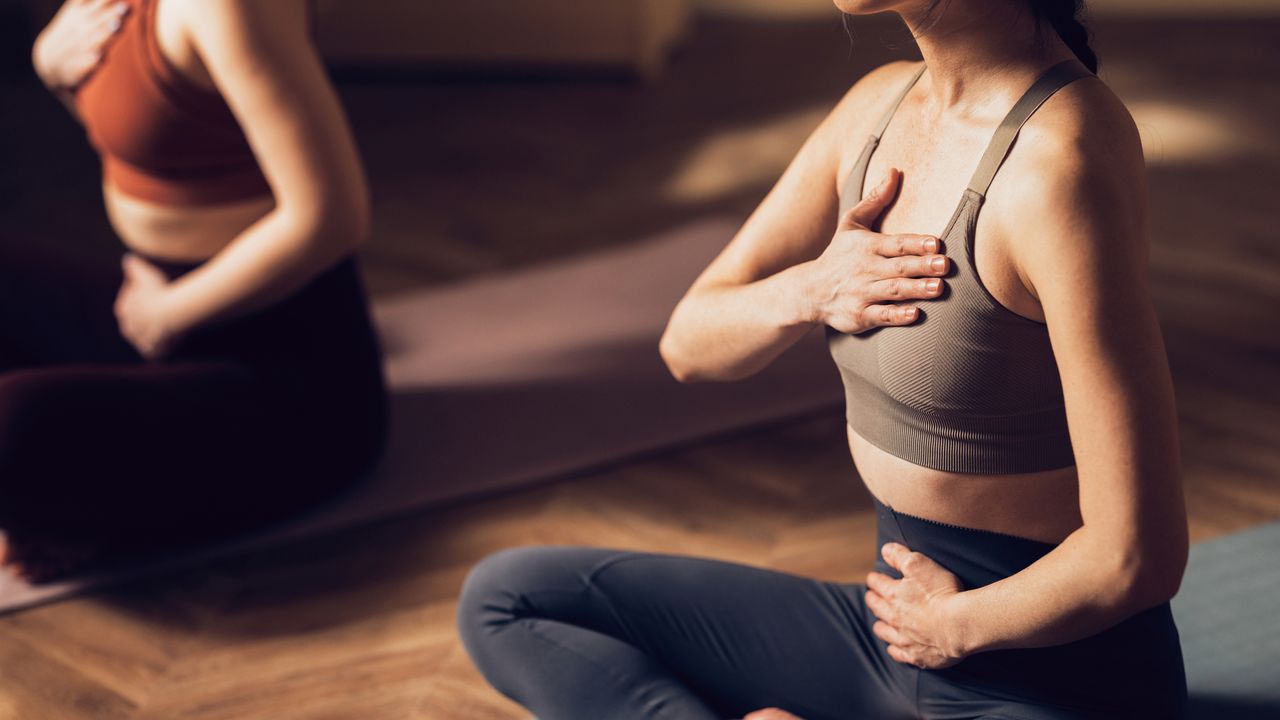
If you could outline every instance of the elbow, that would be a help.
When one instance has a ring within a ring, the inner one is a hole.
[[[752,372],[730,367],[721,367],[704,362],[698,362],[687,352],[676,347],[674,342],[665,334],[659,344],[659,352],[671,376],[679,383],[686,384],[709,382],[730,382],[740,380],[750,376]]]
[[[683,384],[691,383],[706,379],[701,376],[695,364],[691,362],[686,353],[682,352],[677,341],[673,337],[669,326],[659,341],[659,353],[669,372],[676,381]]]
[[[1118,585],[1122,591],[1122,603],[1137,611],[1162,604],[1172,599],[1178,592],[1184,575],[1188,557],[1188,546],[1185,536],[1180,540],[1167,540],[1157,546],[1139,550],[1122,559],[1118,575],[1120,579]]]
[[[731,368],[721,367],[707,361],[680,341],[669,325],[659,341],[659,353],[669,372],[676,381],[683,384],[706,382],[721,382],[741,379],[742,375],[735,374]]]
[[[358,252],[369,243],[371,236],[371,220],[367,203],[345,201],[328,203],[312,212],[296,213],[294,225],[299,236],[305,237],[314,248],[325,253],[342,257]]]
[[[334,243],[348,253],[356,253],[369,244],[372,234],[372,223],[370,205],[367,198],[363,198],[340,204],[337,210],[329,214],[324,226],[331,228]]]

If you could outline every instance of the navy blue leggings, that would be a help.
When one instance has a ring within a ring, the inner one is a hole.
[[[689,557],[593,548],[543,546],[514,548],[491,555],[475,567],[464,584],[458,614],[461,637],[474,662],[495,688],[545,720],[707,720],[738,717],[764,707],[776,706],[808,720],[1010,718],[1041,720],[1076,718],[1183,718],[1186,714],[1186,687],[1178,636],[1167,603],[1138,614],[1100,634],[1059,647],[981,653],[945,670],[927,671],[893,661],[870,629],[874,619],[864,602],[864,585],[821,581],[742,565]],[[974,588],[1011,575],[1052,549],[1052,545],[1000,534],[950,526],[899,513],[878,503],[878,547],[893,540],[930,555]],[[880,561],[878,570],[900,577]]]

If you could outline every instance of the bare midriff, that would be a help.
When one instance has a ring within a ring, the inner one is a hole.
[[[1033,473],[986,475],[945,472],[907,462],[870,443],[846,425],[851,454],[858,471],[869,491],[882,502],[896,511],[951,525],[997,532],[1057,544],[1083,524],[1079,509],[1077,474],[1074,466]]]
[[[109,219],[116,233],[129,249],[147,257],[176,262],[201,262],[215,255],[240,234],[267,215],[274,207],[274,198],[269,195],[221,204],[195,206],[159,204],[127,195],[104,183],[104,201]]]

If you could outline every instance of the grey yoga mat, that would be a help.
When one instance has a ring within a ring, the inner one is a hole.
[[[184,552],[69,582],[33,587],[0,573],[0,612],[10,611],[161,569],[357,525],[432,505],[578,471],[703,437],[839,405],[843,393],[819,333],[811,334],[762,374],[741,383],[681,386],[669,376],[657,352],[657,342],[672,308],[699,272],[729,240],[741,221],[726,218],[701,221],[633,245],[386,299],[373,309],[387,353],[387,371],[392,390],[392,428],[385,460],[369,481],[349,496],[288,525],[216,547]]]
[[[1265,525],[1195,545],[1181,590],[1172,603],[1181,638],[1186,665],[1193,720],[1280,720],[1280,571],[1280,520]]]

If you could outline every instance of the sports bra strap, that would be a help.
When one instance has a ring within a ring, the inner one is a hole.
[[[872,135],[877,141],[882,136],[901,103],[925,71],[926,67],[923,63],[919,69],[900,92],[879,123]]]
[[[1081,63],[1074,58],[1055,65],[1040,76],[1015,104],[998,127],[982,157],[968,187],[980,195],[984,196],[996,173],[1006,157],[1022,126],[1039,107],[1060,88],[1078,79],[1094,75]]]

